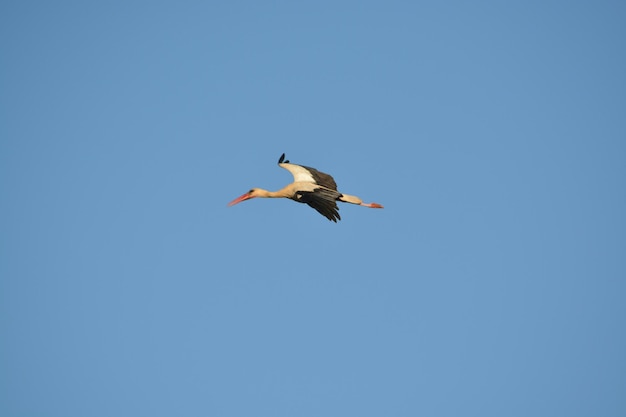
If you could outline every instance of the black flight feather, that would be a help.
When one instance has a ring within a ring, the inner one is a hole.
[[[319,171],[314,168],[309,167],[305,166],[301,166],[308,170],[316,183],[321,186],[322,186],[331,190],[337,190],[337,185],[332,176],[328,174]]]
[[[285,160],[285,153],[283,153],[279,159],[278,164],[280,164],[284,162],[285,163],[289,163],[289,161],[287,160]]]
[[[333,222],[337,222],[337,220],[342,220],[338,212],[339,209],[336,203],[337,198],[338,198],[342,195],[336,191],[319,188],[311,192],[297,192],[301,195],[297,201],[305,203]]]

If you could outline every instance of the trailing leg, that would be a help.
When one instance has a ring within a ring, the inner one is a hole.
[[[339,201],[358,205],[371,208],[383,208],[383,206],[379,204],[375,203],[363,203],[363,202],[359,197],[345,194],[342,194],[338,199]]]

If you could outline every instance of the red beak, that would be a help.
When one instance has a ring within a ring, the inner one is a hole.
[[[228,206],[232,206],[246,200],[253,198],[249,193],[246,193],[228,203]]]

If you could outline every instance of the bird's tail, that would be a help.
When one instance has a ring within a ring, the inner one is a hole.
[[[339,197],[338,201],[354,204],[363,206],[371,208],[383,208],[383,206],[377,203],[363,203],[363,202],[359,197],[345,194],[343,194]]]

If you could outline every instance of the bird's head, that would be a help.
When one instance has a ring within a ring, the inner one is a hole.
[[[251,190],[230,202],[230,203],[227,205],[232,206],[239,203],[244,201],[250,199],[257,197],[262,197],[266,195],[267,191],[264,190],[259,188],[252,188]]]

